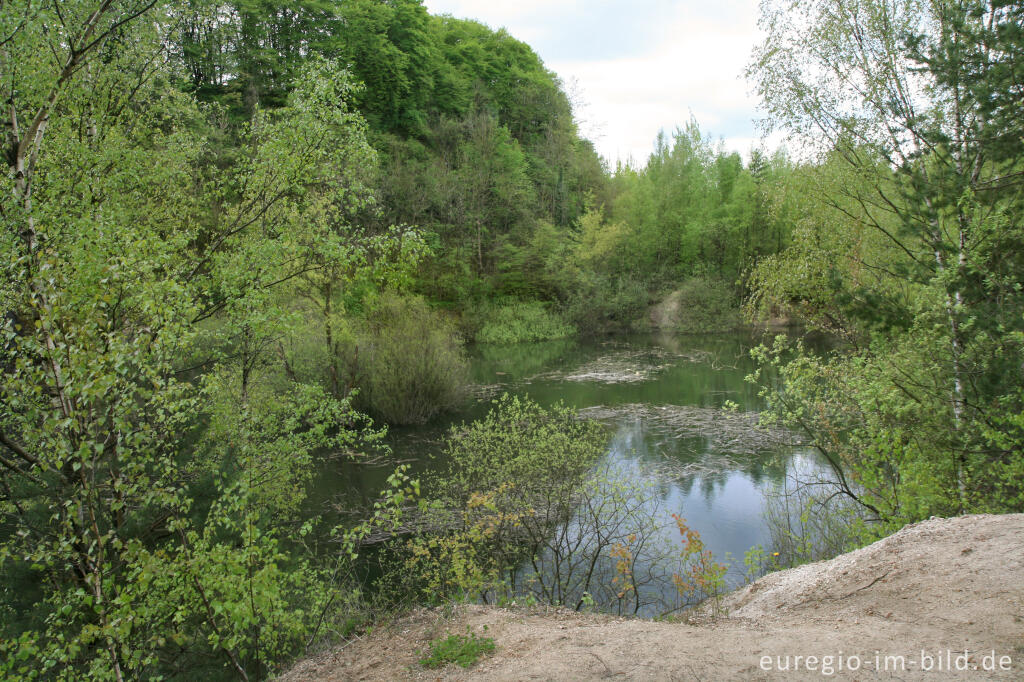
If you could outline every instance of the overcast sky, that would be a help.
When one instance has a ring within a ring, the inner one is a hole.
[[[693,116],[705,134],[724,139],[726,147],[745,154],[758,139],[756,101],[742,75],[753,46],[758,40],[756,0],[500,0],[424,0],[429,12],[479,20],[495,29],[505,27],[513,36],[529,44],[584,106],[576,111],[583,135],[594,141],[599,153],[613,164],[630,156],[642,165],[652,150],[657,131],[684,125]]]

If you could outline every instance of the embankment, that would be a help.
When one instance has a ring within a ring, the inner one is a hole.
[[[440,611],[420,610],[349,644],[300,662],[281,679],[291,682],[314,680],[576,680],[580,679],[683,680],[878,679],[921,680],[1024,679],[1024,514],[996,516],[981,515],[931,520],[908,526],[886,539],[834,559],[771,574],[727,597],[728,615],[707,623],[687,624],[587,615],[561,610],[511,610],[466,605],[446,619]],[[427,670],[418,664],[416,651],[444,632],[464,632],[467,625],[496,639],[497,652],[470,669]]]

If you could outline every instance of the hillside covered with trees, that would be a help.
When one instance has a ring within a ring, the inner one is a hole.
[[[831,337],[834,350],[813,354],[790,334],[755,350],[766,421],[800,435],[825,461],[824,478],[799,489],[800,505],[830,522],[777,536],[777,568],[859,546],[931,515],[1024,512],[1024,130],[1019,111],[1024,79],[1024,8],[1009,0],[767,3],[748,74],[774,125],[790,134],[790,151],[729,153],[693,121],[660,137],[645,164],[610,167],[579,132],[565,87],[527,44],[475,21],[429,14],[419,0],[187,0],[24,0],[0,3],[0,84],[5,168],[0,213],[0,676],[13,679],[264,679],[313,646],[345,637],[384,612],[434,600],[515,598],[518,564],[551,560],[546,538],[579,514],[571,503],[613,500],[620,536],[601,536],[608,519],[594,510],[590,581],[599,562],[617,582],[636,578],[635,530],[644,512],[602,460],[609,435],[568,408],[503,397],[485,419],[452,430],[443,443],[451,468],[422,479],[397,462],[376,500],[357,521],[310,513],[306,500],[315,470],[326,463],[388,459],[387,427],[431,422],[465,401],[470,382],[467,348],[633,331],[711,332],[783,317]],[[676,608],[721,595],[721,571],[695,533],[676,517],[684,544]],[[579,609],[599,589],[557,583],[540,598]],[[640,609],[640,595],[609,581],[608,600]],[[677,313],[665,319],[650,312],[667,300]],[[384,567],[367,579],[367,554]]]

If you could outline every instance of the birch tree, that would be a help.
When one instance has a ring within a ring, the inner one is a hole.
[[[1021,12],[1008,3],[947,0],[801,0],[763,3],[761,23],[768,36],[755,50],[748,74],[761,97],[769,126],[784,129],[810,160],[844,166],[845,182],[829,184],[814,200],[832,208],[835,222],[869,231],[888,244],[884,258],[863,258],[857,265],[882,274],[894,293],[892,307],[902,305],[906,324],[921,329],[932,320],[942,320],[945,340],[938,371],[945,376],[945,401],[952,430],[941,449],[928,455],[951,460],[958,512],[973,507],[971,486],[979,485],[981,471],[998,457],[978,437],[978,424],[993,419],[992,400],[1006,394],[1019,373],[1019,346],[1006,343],[1020,324],[1019,279],[1001,250],[1020,241],[1020,185],[1019,122],[1006,114],[1008,103],[1020,86]],[[876,324],[874,329],[894,335],[895,329]],[[907,288],[914,292],[907,307]]]
[[[0,2],[0,88],[3,94],[6,173],[0,179],[0,548],[0,677],[23,679],[135,679],[180,673],[263,678],[311,637],[337,592],[297,542],[311,527],[297,520],[316,451],[353,452],[380,438],[343,398],[335,398],[317,384],[288,381],[272,361],[276,340],[297,330],[286,288],[308,272],[358,260],[359,235],[339,235],[357,174],[373,161],[361,117],[350,111],[351,79],[336,63],[314,58],[304,65],[285,107],[253,115],[228,153],[211,142],[219,115],[175,89],[176,68],[167,51],[174,15],[153,1],[82,0]]]

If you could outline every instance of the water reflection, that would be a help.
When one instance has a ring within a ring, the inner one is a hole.
[[[502,391],[527,396],[547,407],[559,401],[582,410],[599,408],[612,436],[605,465],[641,477],[658,502],[650,510],[665,542],[678,546],[678,532],[669,515],[674,512],[684,517],[718,559],[731,565],[726,581],[735,586],[744,575],[743,554],[754,545],[769,543],[769,534],[761,513],[765,492],[780,482],[797,467],[815,467],[813,456],[805,450],[765,438],[760,440],[743,437],[753,433],[749,414],[765,408],[757,388],[743,379],[755,369],[748,351],[762,340],[758,335],[739,333],[703,336],[641,335],[611,340],[567,340],[511,346],[480,346],[472,350],[472,375],[478,386],[487,388],[468,400],[461,412],[425,427],[395,429],[389,438],[396,459],[413,463],[413,473],[447,468],[439,444],[449,425],[482,417],[491,405],[486,397]],[[393,466],[369,467],[334,462],[325,464],[309,499],[320,511],[339,501],[350,509],[364,504],[380,491]],[[738,407],[738,414],[727,422],[721,409],[728,401]]]
[[[700,533],[706,545],[720,561],[731,564],[728,579],[734,585],[742,581],[744,570],[742,559],[745,552],[757,544],[768,544],[770,538],[762,518],[763,495],[768,484],[782,482],[790,467],[790,457],[755,457],[722,459],[722,468],[704,468],[701,473],[673,475],[679,468],[645,468],[637,465],[657,463],[673,459],[681,465],[693,462],[693,451],[700,448],[705,454],[722,455],[708,450],[705,444],[690,443],[675,447],[664,447],[670,443],[651,431],[643,419],[625,419],[617,425],[607,456],[613,461],[626,464],[621,471],[640,471],[658,478],[651,482],[659,491],[663,514],[677,513],[684,517],[689,525]],[[674,542],[675,527],[669,527],[664,542]]]

